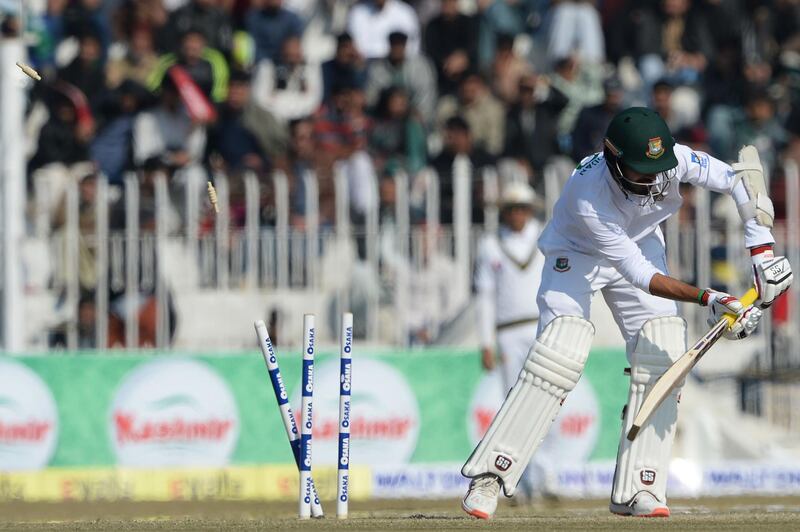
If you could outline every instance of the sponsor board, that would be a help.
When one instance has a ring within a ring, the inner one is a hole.
[[[353,362],[353,381],[350,412],[350,455],[354,463],[363,465],[400,464],[408,462],[416,449],[420,428],[420,415],[416,397],[403,373],[385,362],[374,359],[362,358]],[[328,358],[324,363],[318,364],[315,370],[313,455],[314,465],[336,465],[338,453],[340,368],[339,361]],[[299,393],[295,392],[292,403],[295,409],[300,403]]]
[[[0,473],[0,501],[38,502],[159,501],[227,500],[295,501],[298,493],[298,476],[295,466],[245,466],[214,469],[127,469],[123,468],[77,469],[52,468],[44,471]],[[356,467],[351,470],[350,496],[354,500],[365,500],[371,497],[372,473],[365,467]],[[323,501],[333,501],[336,493],[336,470],[332,468],[320,468],[314,471],[315,485]]]
[[[284,436],[283,424],[265,365],[258,351],[220,356],[209,355],[144,357],[131,354],[87,354],[50,357],[15,357],[13,361],[33,371],[52,393],[58,415],[50,440],[55,449],[45,463],[52,467],[210,467],[257,464],[291,464],[295,458]],[[410,463],[451,463],[465,460],[500,402],[502,389],[491,405],[478,404],[472,394],[485,386],[477,384],[484,376],[472,350],[431,349],[361,354],[352,363],[351,450],[354,465],[374,465]],[[619,409],[626,399],[627,379],[622,375],[624,352],[594,351],[582,379],[601,389],[601,433],[589,460],[614,458],[619,436]],[[335,465],[338,429],[339,356],[324,352],[318,355],[315,374],[314,464]],[[302,361],[295,355],[278,354],[287,397],[299,397]],[[589,425],[579,420],[570,430],[588,434]]]
[[[220,466],[228,463],[235,447],[239,432],[239,416],[236,403],[227,384],[204,363],[189,359],[162,359],[138,365],[121,383],[112,402],[109,416],[110,436],[118,465],[139,467],[193,465]]]
[[[452,497],[463,496],[469,484],[469,480],[461,475],[460,470],[462,464],[418,464],[398,466],[380,466],[372,468],[372,493],[374,498],[409,498]]]
[[[58,437],[58,418],[56,404],[49,388],[39,376],[25,365],[3,358],[0,362],[0,471],[39,469],[48,465],[55,450]]]
[[[708,465],[691,464],[678,459],[671,462],[668,481],[668,494],[672,497],[692,497],[782,495],[800,495],[800,462],[778,464],[758,461],[746,462],[731,461]],[[460,475],[461,463],[444,464],[389,466],[372,468],[374,498],[452,498],[464,496],[469,481]],[[568,499],[604,499],[610,497],[616,462],[604,460],[584,464],[562,465],[554,469],[549,487],[552,495]]]

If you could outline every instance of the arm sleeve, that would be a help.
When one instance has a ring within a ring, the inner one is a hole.
[[[480,249],[476,262],[474,282],[477,295],[477,320],[479,340],[481,348],[488,347],[493,348],[495,344],[495,313],[494,302],[495,280],[488,249],[488,242],[484,242]]]
[[[679,161],[679,171],[684,170],[680,180],[715,192],[727,194],[732,196],[737,206],[748,202],[749,198],[744,186],[741,181],[736,179],[735,174],[731,166],[701,151],[693,151],[685,146],[677,145],[675,150]],[[745,246],[749,248],[766,244],[773,244],[775,240],[769,228],[757,224],[753,218],[744,222],[744,234]]]
[[[623,228],[609,217],[601,215],[595,212],[580,214],[580,218],[583,222],[585,235],[593,243],[595,248],[601,256],[610,262],[630,283],[648,293],[650,281],[655,274],[663,273],[646,258],[637,244],[628,236]]]

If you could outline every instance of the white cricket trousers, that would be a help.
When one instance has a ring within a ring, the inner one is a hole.
[[[535,342],[537,335],[537,323],[533,322],[497,331],[497,345],[501,360],[500,369],[502,373],[504,389],[504,393],[516,383],[523,365],[527,358],[531,347]]]
[[[677,304],[673,301],[652,295],[632,285],[609,263],[604,259],[571,251],[555,251],[546,255],[541,284],[537,299],[540,316],[538,335],[555,318],[563,315],[580,316],[590,321],[591,296],[600,289],[626,342],[628,357],[641,327],[647,320],[658,317],[677,315]],[[667,274],[665,249],[662,237],[659,232],[654,232],[638,242],[645,257],[663,274]]]

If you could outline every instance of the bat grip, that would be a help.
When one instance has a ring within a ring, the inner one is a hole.
[[[758,296],[758,292],[755,287],[751,287],[739,300],[745,308],[753,304],[757,300]],[[734,314],[726,313],[723,318],[728,322],[728,327],[731,327],[738,317]]]

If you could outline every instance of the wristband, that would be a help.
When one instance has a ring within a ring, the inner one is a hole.
[[[697,297],[698,303],[702,306],[707,306],[708,302],[708,294],[707,290],[703,289],[700,289],[700,290]]]
[[[762,245],[756,246],[750,249],[750,253],[752,257],[753,256],[763,253],[767,251],[772,251],[773,249],[773,245],[771,244],[764,244],[766,245]]]

